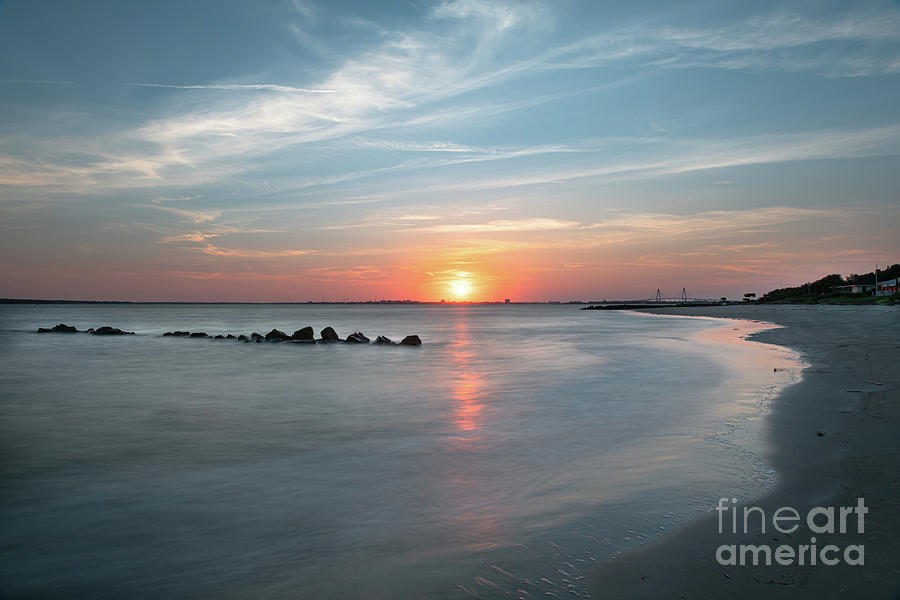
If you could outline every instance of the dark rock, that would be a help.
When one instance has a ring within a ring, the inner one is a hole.
[[[202,338],[209,337],[207,333],[203,332],[194,332],[190,333],[189,337],[196,338]]]
[[[273,328],[270,332],[265,335],[265,340],[271,342],[286,341],[291,339],[290,336],[283,332]]]
[[[299,340],[291,339],[290,342],[294,344],[315,344],[317,343],[315,339],[303,340]]]
[[[240,334],[237,339],[240,341],[244,342],[248,342],[249,340],[249,339],[246,335]]]
[[[232,334],[228,333],[230,334],[225,335],[226,339],[236,339],[236,337]]]
[[[173,332],[165,332],[162,337],[173,336]]]
[[[190,332],[188,331],[174,331],[172,334],[173,336],[186,337],[190,336]]]
[[[324,328],[321,332],[321,339],[326,342],[336,342],[340,341],[340,339],[335,331],[332,327],[329,326]]]
[[[421,340],[418,335],[409,335],[404,338],[400,343],[401,345],[418,346],[422,344]]]
[[[314,341],[314,332],[312,326],[306,326],[294,332],[292,336],[291,336],[293,340],[298,341]]]
[[[51,328],[39,328],[37,333],[46,333],[50,332],[59,333],[76,333],[79,331],[74,327],[61,323]]]
[[[355,332],[349,335],[348,335],[346,339],[347,343],[354,343],[367,344],[371,341],[363,333],[359,332]]]
[[[127,332],[120,329],[108,326],[104,326],[90,331],[93,335],[134,335],[134,332]]]
[[[260,341],[258,340],[263,339],[263,336],[258,333],[255,332],[251,333],[250,338],[255,341]]]
[[[216,334],[218,335],[214,336],[214,339],[225,339],[225,336],[220,334]]]
[[[377,345],[396,345],[393,341],[388,338],[384,336],[378,336],[375,341],[374,343]]]

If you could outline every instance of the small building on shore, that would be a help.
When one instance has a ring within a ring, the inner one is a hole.
[[[878,288],[876,292],[876,296],[889,296],[898,293],[898,278],[893,278],[895,279],[887,280],[882,282],[878,282]]]
[[[851,294],[862,294],[874,292],[876,286],[873,284],[860,284],[851,284],[835,286],[831,288],[832,292]]]

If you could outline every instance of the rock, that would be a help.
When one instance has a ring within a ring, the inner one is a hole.
[[[238,341],[247,342],[249,341],[249,338],[245,335],[242,334],[237,337]]]
[[[817,436],[821,437],[825,435],[825,432],[821,430],[820,430],[818,431],[817,432]]]
[[[326,342],[336,342],[340,341],[340,339],[335,331],[332,327],[329,326],[324,328],[321,332],[321,339]]]
[[[265,335],[265,340],[269,342],[273,342],[286,341],[291,339],[290,336],[283,332],[273,328],[270,332]]]
[[[214,339],[225,339],[225,336],[220,334],[216,334],[218,335],[214,336]]]
[[[375,341],[374,343],[377,345],[396,345],[393,341],[388,338],[384,336],[378,336]]]
[[[230,334],[225,335],[226,339],[236,339],[236,337],[232,334],[228,333]]]
[[[196,338],[202,338],[209,337],[207,333],[203,332],[193,332],[189,334],[189,337]]]
[[[296,341],[314,341],[314,332],[312,326],[306,326],[294,332],[291,338]]]
[[[134,335],[134,332],[127,332],[120,329],[107,326],[103,326],[89,332],[95,335]]]
[[[251,339],[255,341],[259,341],[259,340],[263,339],[263,336],[258,333],[254,332],[250,334],[250,339]]]
[[[401,345],[418,346],[422,344],[421,340],[418,335],[409,335],[404,338],[400,343]]]
[[[346,341],[348,343],[368,344],[370,341],[363,333],[359,332],[355,332],[347,336]]]
[[[76,333],[79,331],[74,327],[61,323],[51,328],[40,328],[36,331],[39,333]]]
[[[186,337],[190,336],[190,332],[188,331],[174,331],[172,336]]]

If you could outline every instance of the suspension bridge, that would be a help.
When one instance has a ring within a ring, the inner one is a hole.
[[[668,306],[708,306],[717,304],[721,304],[721,300],[689,297],[686,288],[683,288],[680,297],[671,297],[663,296],[661,289],[657,289],[655,298],[611,301],[589,306],[581,310],[604,310],[627,309],[650,308]]]

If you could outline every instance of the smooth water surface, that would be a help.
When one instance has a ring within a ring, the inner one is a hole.
[[[522,590],[534,597],[587,597],[582,578],[593,563],[656,536],[713,506],[719,495],[752,497],[771,484],[773,475],[759,459],[759,418],[771,393],[796,367],[788,353],[736,340],[731,322],[537,305],[482,306],[308,305],[71,305],[8,305],[0,307],[0,593],[10,597],[97,598],[491,598]],[[415,332],[424,340],[421,347],[267,344],[160,337],[175,329],[235,334],[333,326],[342,337],[355,330],[398,339]],[[138,333],[123,337],[32,333],[61,322],[83,328],[110,325]]]

